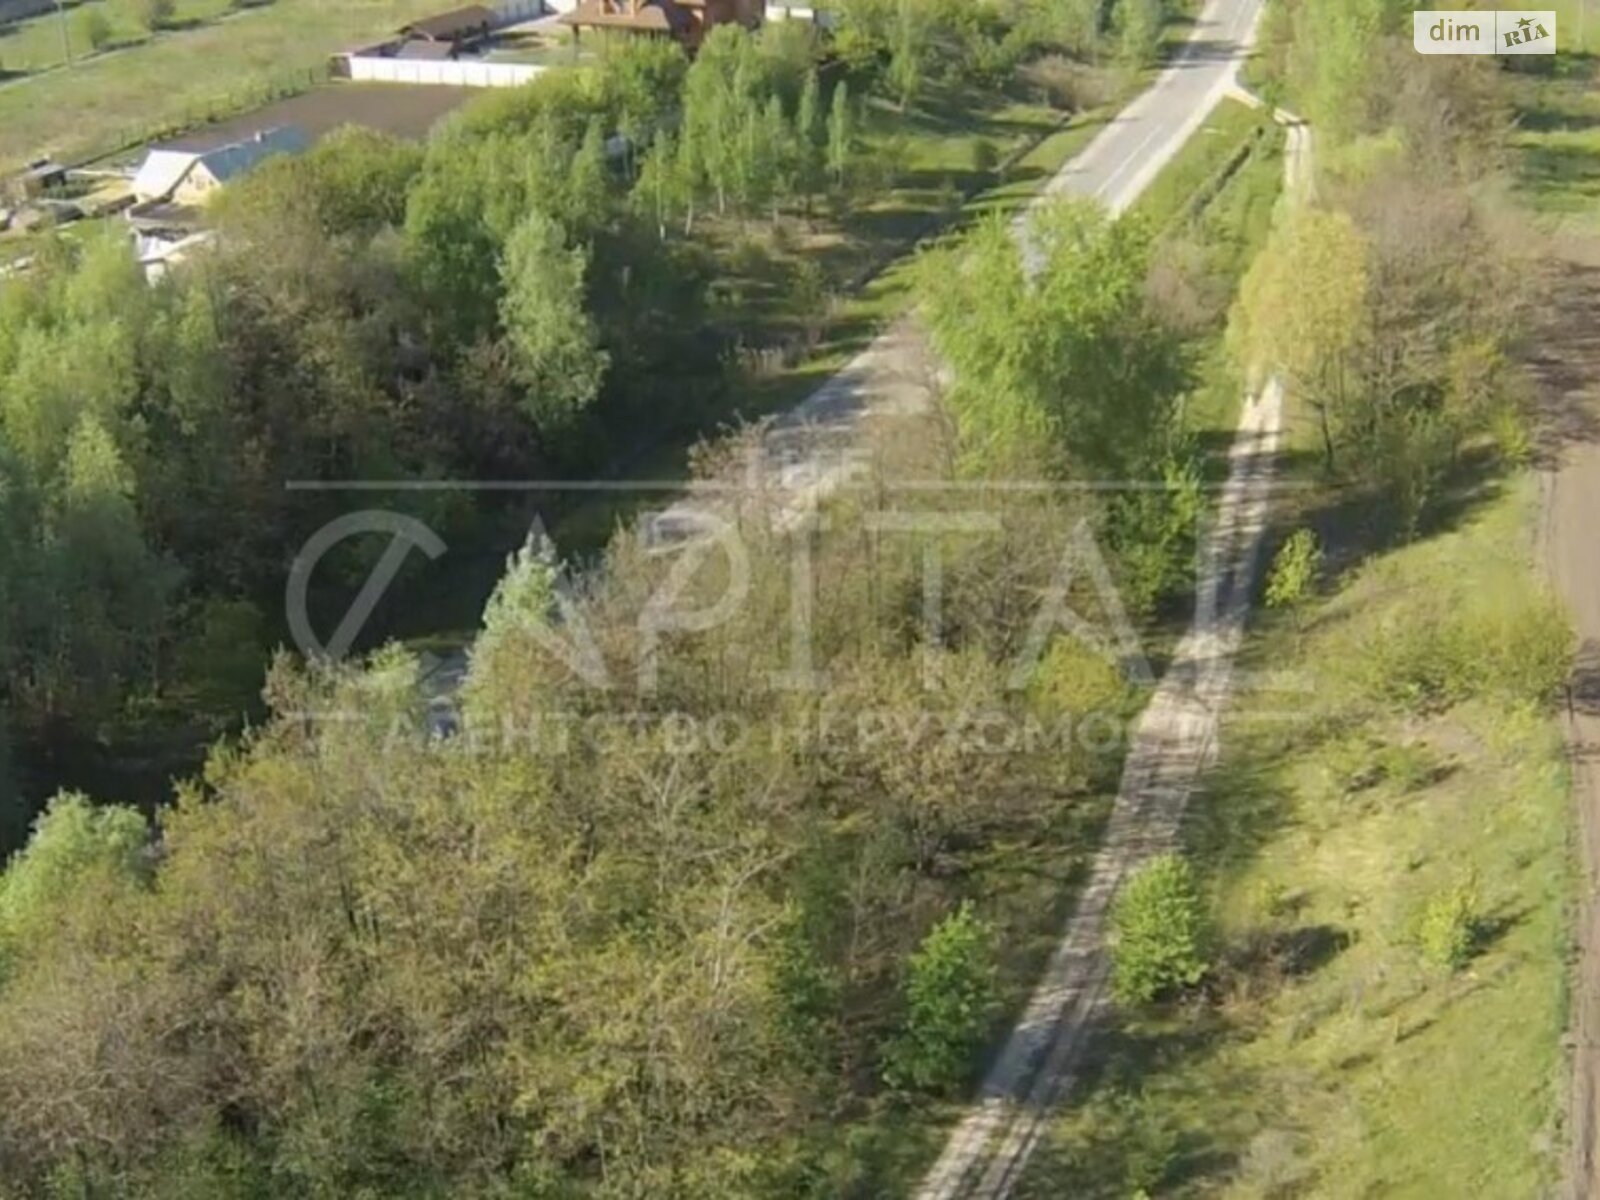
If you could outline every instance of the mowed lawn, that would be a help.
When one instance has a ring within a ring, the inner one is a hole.
[[[332,53],[392,31],[411,19],[450,7],[441,0],[279,0],[223,20],[167,33],[141,44],[0,87],[0,170],[45,153],[73,161],[117,149],[134,141],[233,115],[275,94],[302,89],[323,71]],[[6,41],[0,38],[0,61],[5,61]]]

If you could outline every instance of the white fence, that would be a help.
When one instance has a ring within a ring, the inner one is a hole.
[[[379,52],[399,44],[391,43],[341,55],[352,81],[483,88],[517,87],[527,83],[549,68],[543,65],[484,61],[472,59],[433,60],[400,58]],[[495,28],[502,28],[545,16],[552,9],[542,0],[499,0],[491,6],[496,15]]]
[[[351,81],[361,81],[482,88],[517,87],[527,83],[548,69],[543,65],[462,60],[448,61],[415,60],[365,55],[346,56]]]

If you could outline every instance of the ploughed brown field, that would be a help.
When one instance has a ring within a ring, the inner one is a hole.
[[[422,140],[442,118],[476,94],[481,94],[479,89],[378,83],[335,83],[277,101],[232,118],[222,120],[162,144],[200,150],[244,140],[260,131],[291,124],[314,140],[341,126],[352,124],[370,128],[409,140]]]

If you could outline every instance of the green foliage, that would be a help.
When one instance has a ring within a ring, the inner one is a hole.
[[[1070,636],[1060,636],[1053,641],[1028,681],[1030,699],[1043,712],[1053,717],[1107,716],[1119,719],[1127,714],[1135,698],[1133,691],[1116,663]]]
[[[1569,677],[1576,645],[1569,617],[1552,596],[1523,589],[1504,589],[1467,596],[1444,595],[1385,613],[1349,666],[1366,695],[1412,712],[1438,710],[1485,695],[1518,705],[1547,705]]]
[[[607,44],[602,81],[609,109],[615,113],[616,131],[636,147],[648,143],[656,133],[666,127],[674,99],[681,94],[688,61],[680,49],[666,39],[628,38]]]
[[[109,20],[101,8],[90,8],[82,13],[78,22],[78,32],[81,39],[92,51],[97,52],[105,48],[109,42],[113,31]]]
[[[971,1069],[973,1057],[986,1033],[994,999],[991,931],[966,904],[932,928],[908,963],[905,993],[906,1016],[903,1028],[885,1052],[885,1075],[893,1087],[929,1092],[947,1092],[960,1084]]]
[[[797,163],[797,184],[801,191],[808,195],[822,190],[825,165],[825,154],[828,138],[827,116],[823,106],[818,75],[814,68],[806,73],[798,105],[795,124]]]
[[[1425,960],[1432,965],[1450,972],[1458,971],[1469,962],[1475,951],[1481,921],[1480,904],[1475,883],[1469,879],[1453,885],[1429,898],[1418,919],[1416,936],[1419,950]]]
[[[1291,8],[1293,48],[1289,68],[1297,96],[1307,115],[1330,140],[1348,138],[1369,128],[1381,105],[1380,58],[1373,50],[1392,23],[1395,6],[1387,0],[1316,0]]]
[[[148,872],[148,831],[144,818],[134,809],[119,807],[96,808],[81,794],[58,794],[36,821],[30,842],[0,874],[0,966],[5,955],[25,953],[29,941],[43,936],[52,927],[64,902],[72,893],[144,878]]]
[[[595,400],[609,358],[598,344],[598,334],[586,312],[585,274],[588,256],[581,247],[569,247],[558,224],[544,214],[534,210],[511,232],[501,270],[504,293],[499,314],[514,355],[515,370],[529,391],[525,404],[539,429],[556,429],[571,422],[577,412]]]
[[[893,30],[891,55],[887,71],[887,80],[902,111],[911,106],[923,84],[926,30],[922,27],[922,9],[912,0],[898,0]]]
[[[1265,596],[1267,607],[1297,609],[1312,598],[1322,558],[1322,552],[1314,531],[1302,528],[1295,531],[1282,545],[1274,558],[1268,575]]]
[[[1174,854],[1154,858],[1121,886],[1112,905],[1113,988],[1119,1001],[1128,1005],[1147,1004],[1164,995],[1198,984],[1209,971],[1211,934],[1208,918],[1188,861]]]
[[[835,189],[842,192],[846,188],[855,145],[855,130],[848,85],[841,81],[834,89],[827,125],[826,158],[827,168]]]
[[[285,211],[307,214],[327,237],[370,237],[405,220],[406,194],[421,169],[424,151],[417,145],[366,128],[351,126],[332,132],[304,154],[273,157],[223,191],[211,208],[219,225],[229,236],[266,237],[281,224]]]
[[[1102,0],[1046,0],[1031,7],[1032,20],[1035,24],[1037,37],[1040,41],[1059,46],[1072,54],[1087,58],[1095,53],[1101,38],[1104,7]]]
[[[788,543],[757,544],[751,609],[711,635],[674,638],[650,695],[626,687],[642,658],[630,609],[677,561],[622,540],[574,609],[543,549],[517,556],[489,605],[471,663],[461,738],[428,737],[414,655],[391,647],[354,666],[300,673],[281,660],[266,680],[269,703],[162,815],[159,851],[139,853],[136,879],[95,867],[52,895],[0,990],[0,1170],[10,1188],[140,1196],[570,1194],[607,1197],[779,1195],[813,1161],[828,1173],[812,1194],[844,1194],[853,1146],[827,1129],[830,1116],[876,1104],[881,1085],[864,1063],[893,1059],[907,1088],[950,1088],[970,1066],[994,994],[991,959],[1021,919],[1002,902],[992,931],[964,908],[917,943],[995,847],[1081,848],[1077,821],[1057,819],[1089,791],[1082,763],[1056,751],[995,754],[970,727],[975,714],[1029,715],[1005,682],[1016,620],[1050,579],[1049,537],[1078,514],[1045,500],[1007,532],[1005,573],[958,562],[948,638],[908,638],[907,603],[923,576],[916,547],[829,546],[818,590],[817,649],[837,670],[848,714],[887,714],[884,732],[805,744],[686,748],[662,732],[661,714],[804,729],[814,702],[770,687],[787,662]],[[122,242],[46,248],[35,271],[0,290],[0,717],[62,755],[134,721],[188,720],[207,735],[249,703],[253,648],[271,643],[284,562],[349,500],[284,480],[514,478],[615,463],[696,426],[726,343],[704,315],[704,283],[733,221],[688,240],[697,205],[746,221],[850,182],[862,137],[864,78],[828,93],[813,71],[810,34],[717,32],[696,59],[628,51],[468,105],[422,149],[347,131],[230,189],[215,212],[224,237],[151,288]],[[946,71],[1005,72],[999,17],[946,10],[923,60],[929,96]],[[466,556],[522,511],[487,499],[416,507]],[[343,546],[317,569],[331,611],[362,580],[376,549]],[[616,689],[579,683],[555,641],[603,656]],[[1125,693],[1098,677],[1056,681],[1042,707]],[[801,309],[828,298],[820,270],[776,261]],[[904,971],[906,1012],[894,1055],[883,1054],[894,982]],[[635,160],[606,158],[606,134],[626,129]],[[539,739],[578,716],[569,744]]]
[[[134,0],[134,13],[137,20],[146,30],[153,33],[169,28],[173,23],[176,12],[175,0]]]
[[[1140,67],[1150,65],[1158,58],[1161,32],[1165,17],[1163,0],[1116,0],[1112,18],[1113,27],[1117,35],[1119,54],[1126,63]]]
[[[214,598],[204,601],[192,634],[185,642],[179,654],[179,670],[191,688],[200,713],[225,713],[230,716],[256,708],[264,679],[270,643],[266,619],[260,609],[249,601]]]
[[[1350,359],[1365,334],[1367,310],[1367,243],[1353,221],[1344,213],[1302,208],[1278,228],[1243,280],[1228,337],[1240,366],[1253,375],[1282,369],[1305,395],[1318,414],[1327,465],[1335,462],[1335,442],[1350,403]]]
[[[1185,447],[1167,451],[1158,464],[1162,488],[1127,491],[1115,497],[1108,519],[1108,530],[1117,558],[1119,589],[1123,603],[1134,614],[1150,614],[1162,600],[1184,593],[1193,583],[1200,527],[1205,514],[1205,500],[1197,455]]]
[[[843,986],[836,970],[818,950],[806,927],[803,911],[792,901],[783,913],[783,922],[773,948],[773,985],[779,1000],[781,1033],[791,1052],[807,1065],[826,1062],[830,1035],[835,1035]]]
[[[999,155],[992,142],[985,138],[978,138],[971,143],[971,166],[973,171],[985,177],[991,176],[999,167]]]
[[[956,375],[949,399],[965,461],[974,473],[1043,469],[1082,479],[1117,480],[1139,477],[1141,467],[1165,447],[1171,431],[1174,397],[1181,378],[1175,342],[1148,309],[1145,287],[1149,249],[1148,233],[1136,222],[1111,220],[1093,203],[1062,201],[1038,211],[1020,242],[1001,218],[986,219],[959,247],[931,252],[924,259],[919,292],[936,344]],[[948,287],[951,278],[962,278],[962,288]]]
[[[483,627],[474,646],[473,668],[463,692],[468,723],[491,729],[497,719],[527,710],[545,701],[534,682],[548,674],[540,671],[537,635],[549,630],[557,616],[557,583],[559,568],[549,544],[530,541],[511,557],[484,610]]]

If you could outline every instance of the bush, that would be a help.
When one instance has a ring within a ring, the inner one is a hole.
[[[995,994],[991,928],[976,916],[969,903],[934,927],[911,958],[905,990],[907,1016],[903,1029],[887,1050],[885,1077],[890,1086],[925,1092],[944,1092],[963,1082],[986,1032]]]
[[[134,0],[134,14],[140,25],[148,31],[153,32],[167,28],[172,24],[175,14],[175,0]]]
[[[1152,614],[1163,600],[1186,593],[1193,586],[1196,561],[1196,536],[1206,506],[1198,460],[1188,447],[1180,446],[1168,452],[1159,465],[1165,488],[1147,489],[1118,494],[1112,505],[1107,530],[1117,557],[1117,580],[1126,609],[1138,615]]]
[[[1476,886],[1469,879],[1435,895],[1427,902],[1418,921],[1417,940],[1422,957],[1431,964],[1452,972],[1459,970],[1471,959],[1476,948],[1481,920]]]
[[[1424,606],[1392,614],[1367,641],[1354,668],[1364,690],[1374,698],[1411,711],[1439,710],[1482,696],[1492,696],[1511,703],[1541,704],[1555,694],[1570,674],[1575,645],[1570,623],[1560,604],[1547,594],[1521,595],[1488,593],[1464,602],[1459,598],[1437,597]]]
[[[1269,574],[1265,599],[1269,608],[1297,609],[1311,596],[1322,559],[1322,553],[1314,533],[1308,529],[1299,529],[1288,538],[1275,557]]]
[[[101,51],[109,42],[112,35],[112,27],[104,12],[98,8],[83,11],[80,21],[80,33],[83,41],[94,51]]]
[[[1125,1004],[1145,1004],[1174,991],[1194,986],[1208,973],[1209,925],[1190,865],[1176,854],[1155,858],[1120,890],[1113,905],[1113,989],[1118,1000]]]
[[[1161,31],[1164,17],[1161,0],[1117,0],[1113,13],[1112,24],[1118,35],[1120,56],[1128,65],[1140,67],[1153,63],[1159,55]]]
[[[1135,693],[1117,664],[1076,637],[1061,635],[1052,642],[1028,682],[1028,694],[1037,711],[1052,718],[1098,715],[1123,717],[1129,713]]]

